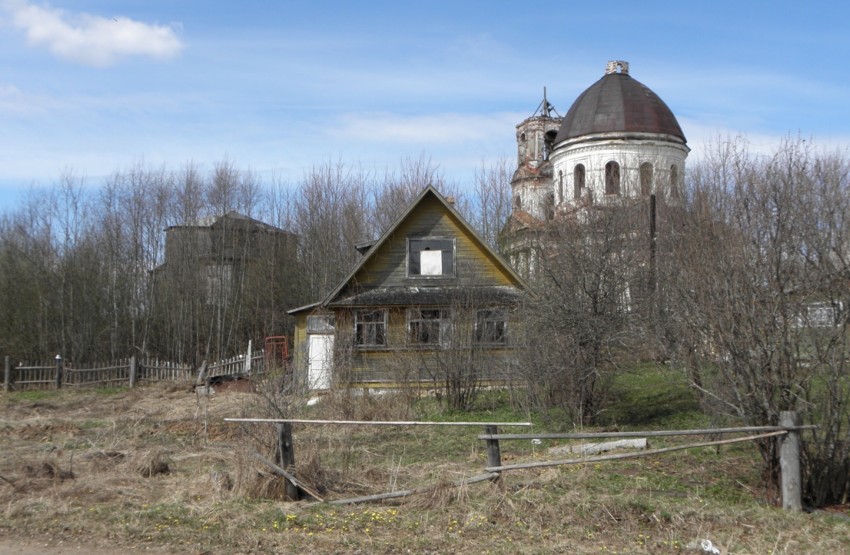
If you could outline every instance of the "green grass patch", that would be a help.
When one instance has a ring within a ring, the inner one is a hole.
[[[686,376],[681,371],[659,364],[646,363],[625,371],[618,375],[615,379],[610,392],[610,399],[598,419],[599,425],[610,425],[674,429],[698,427],[708,422],[708,418],[702,411],[695,391],[689,387]]]
[[[8,400],[12,402],[32,402],[55,399],[61,395],[61,391],[51,390],[28,390],[24,391],[15,391],[8,394]]]

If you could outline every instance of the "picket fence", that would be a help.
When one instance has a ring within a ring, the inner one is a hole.
[[[26,365],[13,365],[9,357],[5,356],[3,391],[35,389],[57,389],[65,387],[79,388],[88,387],[94,388],[134,386],[140,381],[160,381],[189,382],[200,379],[205,380],[223,376],[242,376],[262,374],[265,372],[265,355],[264,350],[253,351],[249,345],[250,356],[240,355],[203,365],[203,377],[198,368],[185,364],[155,359],[137,359],[133,357],[105,363],[97,363],[80,368],[65,364],[61,357],[56,357],[54,364]]]

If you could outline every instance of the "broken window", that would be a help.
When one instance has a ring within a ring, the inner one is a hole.
[[[605,195],[620,195],[620,167],[617,162],[611,161],[606,164],[605,169]]]
[[[574,169],[574,177],[573,175],[574,187],[573,196],[575,200],[579,200],[581,198],[582,190],[585,186],[585,167],[581,164],[577,164]]]
[[[425,276],[452,276],[454,272],[454,240],[446,238],[419,238],[409,239],[408,248],[409,253],[408,260],[408,275],[412,277]]]
[[[671,164],[670,171],[670,197],[676,199],[680,197],[678,170],[677,166]]]
[[[411,343],[425,345],[444,345],[448,343],[451,323],[450,311],[447,309],[410,309],[408,312],[408,334]]]
[[[387,313],[385,309],[379,309],[377,310],[358,310],[355,314],[355,341],[358,346],[386,346]]]
[[[640,165],[640,186],[641,196],[646,197],[650,196],[652,192],[653,166],[648,161]]]
[[[507,343],[507,327],[505,313],[503,309],[483,309],[476,312],[475,335],[475,342],[481,344],[503,344]]]

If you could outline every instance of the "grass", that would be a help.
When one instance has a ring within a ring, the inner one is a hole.
[[[693,390],[688,387],[687,380],[682,372],[664,365],[648,363],[617,375],[611,390],[612,400],[600,416],[600,423],[610,425],[622,425],[634,427],[654,427],[660,429],[684,429],[708,424],[706,415],[701,411],[698,400]]]
[[[170,552],[255,553],[305,552],[316,553],[681,553],[688,543],[707,537],[725,553],[841,553],[850,545],[850,525],[843,514],[788,514],[776,508],[761,483],[757,450],[750,444],[684,451],[656,457],[505,473],[499,481],[459,487],[452,482],[482,472],[486,457],[477,427],[403,428],[295,426],[297,474],[333,499],[429,485],[427,493],[384,504],[337,506],[275,500],[281,484],[245,454],[250,449],[271,453],[271,426],[225,424],[223,416],[257,416],[264,401],[255,394],[222,392],[210,398],[197,397],[189,388],[160,385],[113,391],[21,392],[0,396],[0,538],[30,538],[49,543],[61,526],[63,537],[122,550],[133,548]],[[684,382],[671,378],[663,367],[647,366],[615,383],[614,401],[604,414],[616,426],[649,429],[706,421]],[[512,407],[506,392],[485,391],[472,413],[444,413],[432,398],[327,396],[315,407],[297,409],[300,416],[336,418],[343,414],[374,419],[500,421],[526,421],[529,416]],[[502,442],[503,462],[546,460],[549,443]],[[167,461],[168,471],[149,473],[152,462]]]
[[[10,392],[6,395],[8,402],[16,403],[23,402],[36,402],[56,398],[62,393],[58,391],[36,390],[27,390],[23,391],[16,391]]]

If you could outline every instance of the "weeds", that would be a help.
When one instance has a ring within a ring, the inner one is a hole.
[[[256,415],[257,394],[229,393],[209,398],[206,440],[201,441],[205,422],[198,416],[195,395],[187,388],[148,386],[106,395],[84,391],[50,392],[49,398],[0,397],[0,477],[0,537],[53,538],[59,525],[66,536],[123,547],[162,548],[175,552],[277,553],[281,552],[546,553],[680,553],[688,543],[707,537],[726,552],[758,553],[841,552],[850,542],[846,513],[787,515],[766,503],[758,470],[758,452],[750,445],[690,451],[655,458],[517,472],[503,475],[499,481],[458,487],[457,481],[481,472],[486,459],[478,428],[391,428],[295,426],[296,474],[329,499],[421,487],[425,493],[382,504],[343,506],[280,501],[283,483],[256,464],[247,451],[272,448],[272,426],[243,427],[222,423],[222,417]],[[330,395],[313,407],[290,405],[292,415],[318,417],[347,413],[377,420],[462,418],[458,415],[442,415],[431,399]],[[463,420],[526,420],[501,392],[483,391],[473,414],[463,414]],[[544,457],[551,443],[503,442],[502,456],[505,461]],[[32,404],[49,402],[51,409]],[[648,398],[641,394],[628,403]]]

